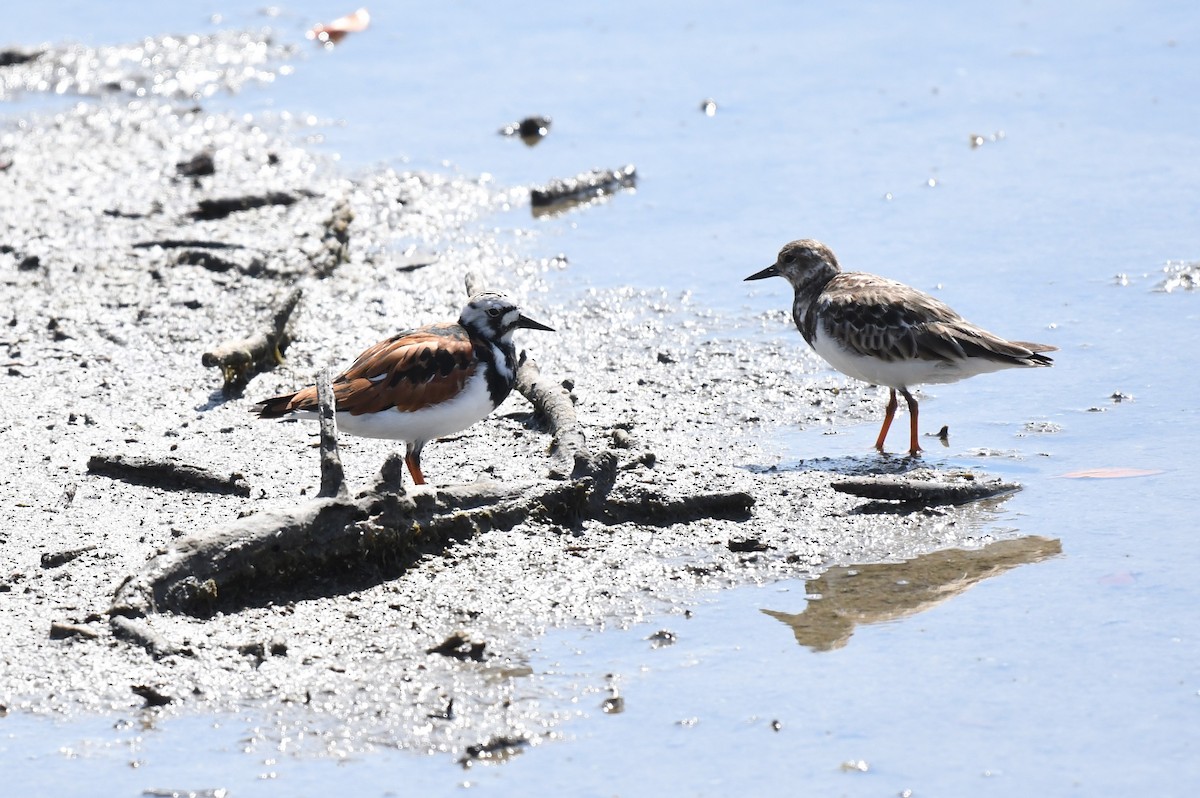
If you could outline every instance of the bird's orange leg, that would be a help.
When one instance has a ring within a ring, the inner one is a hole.
[[[922,450],[918,442],[918,404],[916,399],[905,389],[900,389],[908,405],[910,420],[910,455],[917,456]]]
[[[886,409],[885,419],[875,445],[876,449],[882,452],[884,447],[884,443],[898,405],[895,389],[890,389],[890,394],[889,399]]]
[[[415,485],[424,485],[426,482],[420,467],[419,454],[414,454],[410,453],[405,455],[405,462],[413,479]]]

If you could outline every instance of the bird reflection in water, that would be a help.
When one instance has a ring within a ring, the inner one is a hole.
[[[827,651],[844,647],[858,624],[871,624],[902,619],[929,609],[982,581],[1024,564],[1039,562],[1061,553],[1061,541],[1037,536],[1028,536],[1016,539],[998,541],[974,550],[952,549],[933,552],[908,561],[832,568],[805,586],[810,599],[805,610],[795,614],[763,609],[764,613],[792,627],[797,642],[816,651]]]

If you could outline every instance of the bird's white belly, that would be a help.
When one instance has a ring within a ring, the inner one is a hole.
[[[393,408],[380,412],[355,415],[340,411],[335,414],[339,431],[358,436],[405,441],[426,441],[458,433],[488,416],[494,410],[482,369],[469,379],[461,392],[447,401],[414,411],[403,412]],[[296,417],[316,419],[316,413],[296,413]]]
[[[937,384],[952,383],[976,374],[1000,370],[1008,365],[996,361],[974,358],[949,362],[919,359],[899,359],[890,361],[863,356],[840,345],[837,341],[826,334],[821,325],[817,325],[813,348],[825,360],[837,370],[853,378],[875,385],[899,389],[924,384]]]

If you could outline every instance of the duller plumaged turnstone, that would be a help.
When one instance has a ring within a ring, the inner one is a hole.
[[[753,281],[781,275],[794,286],[793,320],[808,344],[835,369],[853,378],[891,389],[886,413],[875,447],[881,452],[897,407],[897,390],[906,399],[910,416],[910,454],[918,454],[918,405],[908,389],[916,385],[950,383],[979,374],[1012,367],[1052,366],[1052,359],[1040,353],[1058,350],[1055,345],[1005,340],[967,321],[940,300],[907,285],[868,273],[842,271],[832,250],[816,240],[805,239],[790,242],[781,249],[774,264],[744,279]]]
[[[486,292],[471,297],[455,323],[437,323],[399,333],[368,348],[345,371],[332,380],[338,429],[357,436],[398,440],[406,442],[405,461],[416,485],[426,484],[420,464],[421,451],[428,441],[456,433],[483,419],[502,403],[513,388],[517,363],[511,334],[518,328],[553,331],[551,327],[524,316],[512,301],[501,294]],[[316,385],[261,401],[252,409],[262,418],[318,418],[319,405]]]

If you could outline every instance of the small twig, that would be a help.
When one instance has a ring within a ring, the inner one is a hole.
[[[253,374],[269,369],[281,362],[282,353],[291,341],[286,329],[291,316],[303,293],[301,288],[295,287],[275,310],[270,328],[240,340],[226,342],[202,355],[202,366],[221,368],[224,380],[223,390],[228,395],[235,395],[243,390]]]
[[[147,624],[122,615],[115,614],[110,616],[110,627],[115,637],[143,648],[156,659],[171,655],[188,653],[186,650],[172,643],[165,638],[151,630]]]
[[[86,625],[63,622],[51,622],[49,633],[50,639],[59,640],[74,638],[89,640],[97,639],[100,635],[96,630]]]
[[[317,384],[319,405],[321,484],[318,496],[323,498],[330,497],[345,496],[348,492],[338,449],[336,415],[336,401],[331,382],[330,369],[326,366],[318,373]]]

